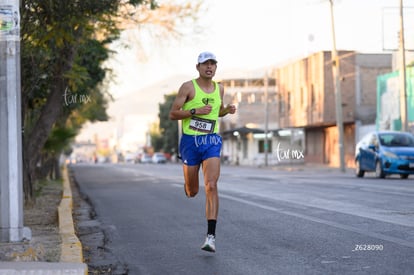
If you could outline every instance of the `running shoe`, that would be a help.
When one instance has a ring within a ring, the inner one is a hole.
[[[208,235],[207,235],[206,239],[201,249],[210,252],[215,252],[215,236],[210,234]]]

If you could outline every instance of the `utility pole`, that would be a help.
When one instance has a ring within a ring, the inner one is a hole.
[[[20,51],[20,23],[19,0],[0,0],[0,241],[5,242],[17,242],[31,238],[31,234],[30,229],[23,227],[23,201],[22,144],[21,104]]]
[[[404,27],[403,12],[403,0],[400,0],[400,24],[399,47],[399,51],[401,60],[400,65],[400,113],[402,125],[402,131],[408,131],[408,125],[407,106],[407,102],[406,79],[406,72],[405,49]]]
[[[335,95],[336,117],[336,123],[338,131],[338,144],[339,148],[340,168],[341,172],[345,172],[345,168],[344,145],[344,133],[342,113],[342,102],[340,84],[340,61],[337,53],[336,44],[335,28],[334,21],[333,0],[329,0],[330,4],[331,21],[332,29],[333,48],[332,51],[332,64],[333,76],[335,87]]]
[[[268,74],[267,71],[264,79],[265,97],[265,132],[264,143],[265,161],[265,165],[267,168],[268,164],[269,144],[268,135],[268,120],[269,115],[268,92]]]

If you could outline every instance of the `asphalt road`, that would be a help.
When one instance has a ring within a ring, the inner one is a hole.
[[[73,170],[81,191],[89,197],[110,241],[108,246],[118,258],[128,266],[129,274],[201,274],[231,275],[236,274],[388,274],[402,275],[414,274],[414,179],[403,180],[398,178],[377,179],[368,173],[364,179],[356,178],[351,172],[343,173],[334,169],[278,169],[223,166],[219,184],[220,206],[216,242],[217,253],[203,252],[200,247],[205,237],[207,224],[204,215],[204,193],[201,188],[197,198],[187,199],[184,194],[181,166],[174,164],[125,164],[121,165],[100,164],[96,165],[74,165]]]

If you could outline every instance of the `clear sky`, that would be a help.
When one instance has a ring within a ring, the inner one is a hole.
[[[332,49],[332,36],[329,0],[207,0],[202,3],[209,10],[202,14],[200,20],[199,35],[186,35],[179,41],[171,41],[167,43],[157,43],[147,37],[141,37],[145,51],[143,55],[134,44],[134,38],[125,34],[123,41],[129,45],[129,49],[118,49],[119,53],[112,65],[118,76],[117,82],[111,86],[111,93],[117,98],[121,98],[162,80],[178,75],[192,77],[196,77],[195,63],[199,52],[207,50],[215,53],[219,62],[216,76],[231,71],[247,71],[288,62],[295,59],[302,58],[313,52]],[[336,39],[337,49],[373,53],[382,52],[384,41],[389,45],[395,45],[398,36],[392,30],[398,27],[399,22],[398,11],[400,0],[334,0],[334,8]],[[414,36],[414,0],[403,0],[406,10],[405,23],[408,34],[413,34],[405,39],[414,46],[410,38]],[[137,116],[145,117],[145,123],[141,122],[142,127],[135,136],[141,142],[151,117],[156,121],[158,109],[154,108],[153,113],[141,114],[137,111]],[[142,95],[142,106],[148,104],[145,98],[150,99],[152,95]],[[154,98],[152,103],[156,108],[162,98]],[[183,80],[177,79],[176,91]],[[110,114],[113,118],[118,114]],[[139,110],[141,106],[135,106]]]
[[[148,62],[139,58],[135,48],[131,45],[130,50],[123,51],[122,56],[117,57],[122,66],[121,71],[120,84],[128,90],[133,82],[133,91],[138,87],[143,87],[155,81],[167,78],[172,75],[180,74],[193,75],[195,70],[196,57],[199,52],[206,50],[214,52],[219,60],[219,68],[218,73],[233,69],[247,70],[276,64],[304,56],[312,52],[332,49],[332,37],[329,0],[208,0],[203,5],[209,9],[200,19],[203,33],[202,37],[185,36],[182,40],[159,45],[148,39],[148,44],[144,44]],[[381,52],[383,47],[383,22],[389,23],[393,19],[398,28],[398,14],[399,0],[335,0],[334,8],[337,49],[354,50],[365,52]],[[397,17],[383,16],[383,10],[393,7]],[[414,11],[414,0],[405,0],[404,5]],[[405,19],[407,25],[414,22],[413,11]],[[390,36],[387,31],[386,44],[395,43]],[[392,26],[387,23],[386,31]],[[122,90],[118,85],[116,90]]]

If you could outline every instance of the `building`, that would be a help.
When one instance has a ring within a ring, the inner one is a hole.
[[[221,129],[223,136],[223,154],[228,156],[229,162],[243,164],[274,164],[284,162],[312,162],[339,167],[338,133],[336,125],[335,88],[333,79],[331,55],[331,51],[322,51],[269,70],[266,86],[265,71],[253,77],[228,78],[221,81],[226,90],[225,102],[233,102],[238,108],[236,115],[222,120]],[[377,76],[391,71],[392,59],[391,54],[365,54],[352,51],[339,51],[340,85],[342,100],[342,114],[344,125],[344,147],[346,166],[354,167],[354,151],[357,138],[366,127],[375,127],[376,113]]]
[[[331,51],[321,51],[302,59],[288,64],[275,70],[275,77],[278,83],[278,107],[277,115],[278,123],[281,128],[303,128],[305,137],[304,151],[305,161],[339,166],[339,159],[338,132],[336,124],[335,89],[332,70]],[[364,54],[351,51],[339,51],[340,87],[342,101],[342,115],[344,126],[344,149],[346,165],[351,168],[354,164],[355,139],[360,127],[375,124],[376,112],[376,77],[391,70],[392,58],[390,54]]]
[[[259,164],[267,147],[270,153],[272,145],[272,139],[266,140],[265,136],[266,124],[269,131],[278,128],[275,120],[269,119],[276,116],[276,86],[275,79],[270,77],[266,77],[266,70],[261,70],[244,76],[240,75],[234,78],[227,78],[220,81],[225,89],[225,95],[224,102],[237,105],[237,111],[235,115],[224,117],[221,121],[220,128],[223,138],[223,156],[225,161],[234,164],[252,165]]]
[[[400,72],[398,71],[391,72],[377,77],[377,111],[376,128],[379,130],[402,130],[403,126],[403,122],[401,116],[401,110],[400,106],[404,103],[407,105],[407,117],[408,131],[414,132],[414,68],[409,66],[406,70],[406,102],[402,102],[400,94],[401,86]]]

